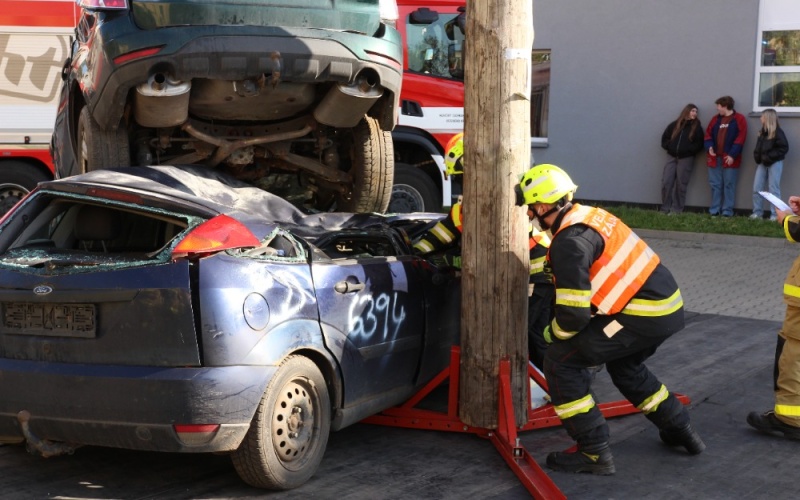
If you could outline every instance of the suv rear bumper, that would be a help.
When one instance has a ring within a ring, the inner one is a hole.
[[[0,441],[19,441],[24,434],[17,415],[22,411],[30,412],[30,430],[39,439],[81,445],[94,445],[139,450],[178,452],[209,452],[234,450],[243,439],[269,380],[278,368],[274,366],[238,366],[207,368],[170,368],[76,365],[10,360],[0,360]],[[202,443],[195,444],[182,441],[174,429],[173,424],[220,424],[219,430]]]
[[[84,87],[84,94],[96,121],[104,130],[116,127],[122,116],[128,93],[132,87],[145,81],[153,72],[168,73],[178,80],[189,81],[195,78],[239,80],[279,71],[280,80],[307,83],[339,82],[351,84],[362,71],[373,70],[378,77],[378,85],[392,94],[391,126],[395,124],[402,76],[402,56],[399,34],[393,30],[386,30],[386,36],[379,38],[360,34],[301,28],[291,29],[248,27],[179,27],[120,35],[109,32],[105,38],[115,40],[106,46],[106,63],[97,67],[101,74],[91,75],[96,87],[91,89]],[[152,47],[163,47],[156,55],[131,60],[118,66],[113,63],[114,58]],[[281,65],[276,65],[276,54]]]

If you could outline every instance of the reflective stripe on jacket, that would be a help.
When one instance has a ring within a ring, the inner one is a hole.
[[[462,231],[462,217],[461,204],[460,202],[453,205],[449,214],[446,218],[438,222],[435,226],[424,233],[414,245],[415,251],[421,255],[425,255],[438,250],[446,248],[460,239]]]
[[[529,242],[530,276],[529,283],[553,283],[552,275],[546,262],[546,257],[550,244],[550,240],[547,234],[532,226],[528,229],[530,233]]]
[[[599,233],[605,242],[604,249],[601,255],[592,265],[589,272],[591,284],[591,304],[597,309],[597,313],[607,315],[620,313],[636,294],[659,263],[659,257],[631,229],[615,216],[602,209],[575,204],[565,216],[556,234],[575,224],[585,224]],[[574,289],[571,294],[577,302],[585,301],[583,292],[576,295]],[[559,299],[557,289],[557,304]]]

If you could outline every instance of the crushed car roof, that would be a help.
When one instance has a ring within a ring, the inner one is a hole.
[[[308,214],[281,197],[236,179],[222,171],[198,165],[162,165],[158,166],[139,166],[97,170],[83,174],[40,184],[43,189],[58,189],[58,184],[104,186],[157,194],[169,198],[188,202],[205,207],[217,213],[223,213],[239,219],[257,218],[264,222],[277,222],[312,240],[330,231],[354,230],[385,225],[392,221],[415,216],[430,219],[440,218],[443,214],[404,214],[392,216],[370,213],[329,212]]]
[[[282,198],[261,189],[237,180],[223,172],[207,167],[192,165],[171,166],[124,167],[120,168],[97,170],[83,174],[40,184],[42,188],[56,188],[59,183],[102,185],[154,193],[203,206],[220,213],[231,215],[239,214],[259,217],[269,221],[298,222],[303,218],[304,213],[295,206]]]

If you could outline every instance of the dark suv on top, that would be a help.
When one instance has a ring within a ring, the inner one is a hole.
[[[201,164],[224,171],[311,210],[384,211],[390,199],[394,168],[391,134],[396,118],[402,74],[402,45],[394,24],[398,9],[394,0],[79,0],[81,9],[70,57],[64,64],[60,103],[51,147],[59,178],[107,167],[161,164]]]

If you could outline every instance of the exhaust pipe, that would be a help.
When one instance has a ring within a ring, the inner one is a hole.
[[[367,113],[372,106],[383,94],[383,90],[378,87],[378,77],[372,72],[367,71],[361,73],[354,83],[349,85],[337,84],[327,93],[313,113],[315,120],[320,123],[337,128],[351,128],[356,126]]]
[[[134,116],[137,123],[143,127],[154,128],[163,128],[181,125],[188,117],[191,83],[174,80],[168,75],[161,73],[156,73],[148,78],[147,82],[137,85],[134,95]]]

